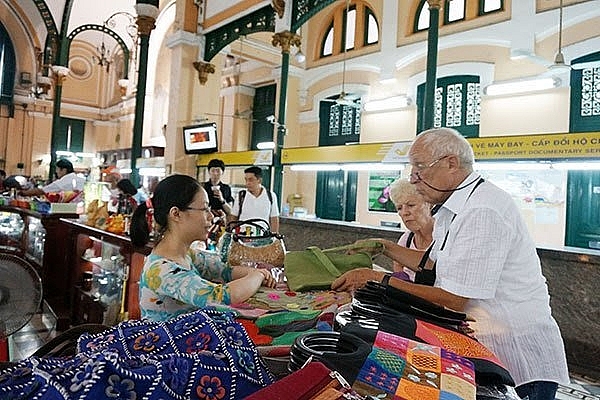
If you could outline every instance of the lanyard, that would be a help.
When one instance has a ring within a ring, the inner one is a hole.
[[[435,269],[436,271],[436,263],[434,263],[431,269],[426,269],[425,267],[432,249],[435,242],[434,240],[427,249],[423,255],[418,265],[418,270],[415,276],[415,283],[424,284],[431,286],[434,284],[436,276]],[[448,238],[450,226],[458,214],[454,214],[447,229],[444,240],[439,250],[442,251],[445,247]],[[485,181],[481,176],[467,197],[467,201],[471,197],[475,190]],[[439,209],[439,207],[435,210]]]

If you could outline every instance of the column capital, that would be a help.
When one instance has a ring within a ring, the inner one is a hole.
[[[280,45],[282,49],[282,53],[287,53],[289,54],[291,46],[295,46],[299,48],[301,45],[301,36],[298,35],[289,31],[283,31],[274,34],[272,38],[272,45],[276,47]]]
[[[285,1],[283,0],[272,0],[271,3],[272,7],[275,11],[280,19],[283,18],[285,9]]]
[[[441,9],[443,0],[427,0],[427,2],[429,5],[429,9]]]
[[[155,27],[155,18],[149,16],[145,16],[141,15],[137,17],[137,21],[136,22],[138,27],[138,31],[139,35],[149,36],[151,32]]]
[[[70,71],[68,67],[64,66],[56,65],[51,67],[53,73],[52,75],[54,84],[58,86],[62,85],[66,79]]]
[[[197,61],[193,63],[194,68],[198,71],[198,76],[200,84],[203,85],[207,82],[208,76],[208,74],[214,74],[215,72],[215,68],[214,64],[202,61]]]

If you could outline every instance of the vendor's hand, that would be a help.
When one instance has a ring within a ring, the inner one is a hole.
[[[368,268],[358,268],[345,273],[334,281],[331,286],[331,290],[340,291],[352,292],[362,287],[370,280],[381,281],[383,278],[384,273],[380,271],[375,271]]]
[[[259,271],[263,274],[264,278],[262,285],[263,286],[270,288],[274,288],[275,287],[277,282],[276,281],[269,270],[267,269],[256,269]]]

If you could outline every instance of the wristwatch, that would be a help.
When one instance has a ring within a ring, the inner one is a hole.
[[[389,281],[392,275],[393,274],[386,273],[383,277],[380,283],[383,285],[387,286],[389,285]]]

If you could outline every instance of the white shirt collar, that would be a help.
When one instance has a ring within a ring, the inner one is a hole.
[[[477,181],[481,178],[479,174],[473,172],[463,180],[457,187],[462,187],[464,188],[454,191],[446,201],[442,204],[442,208],[445,208],[455,214],[459,214],[459,213],[464,207],[467,200],[471,194],[475,186]]]

